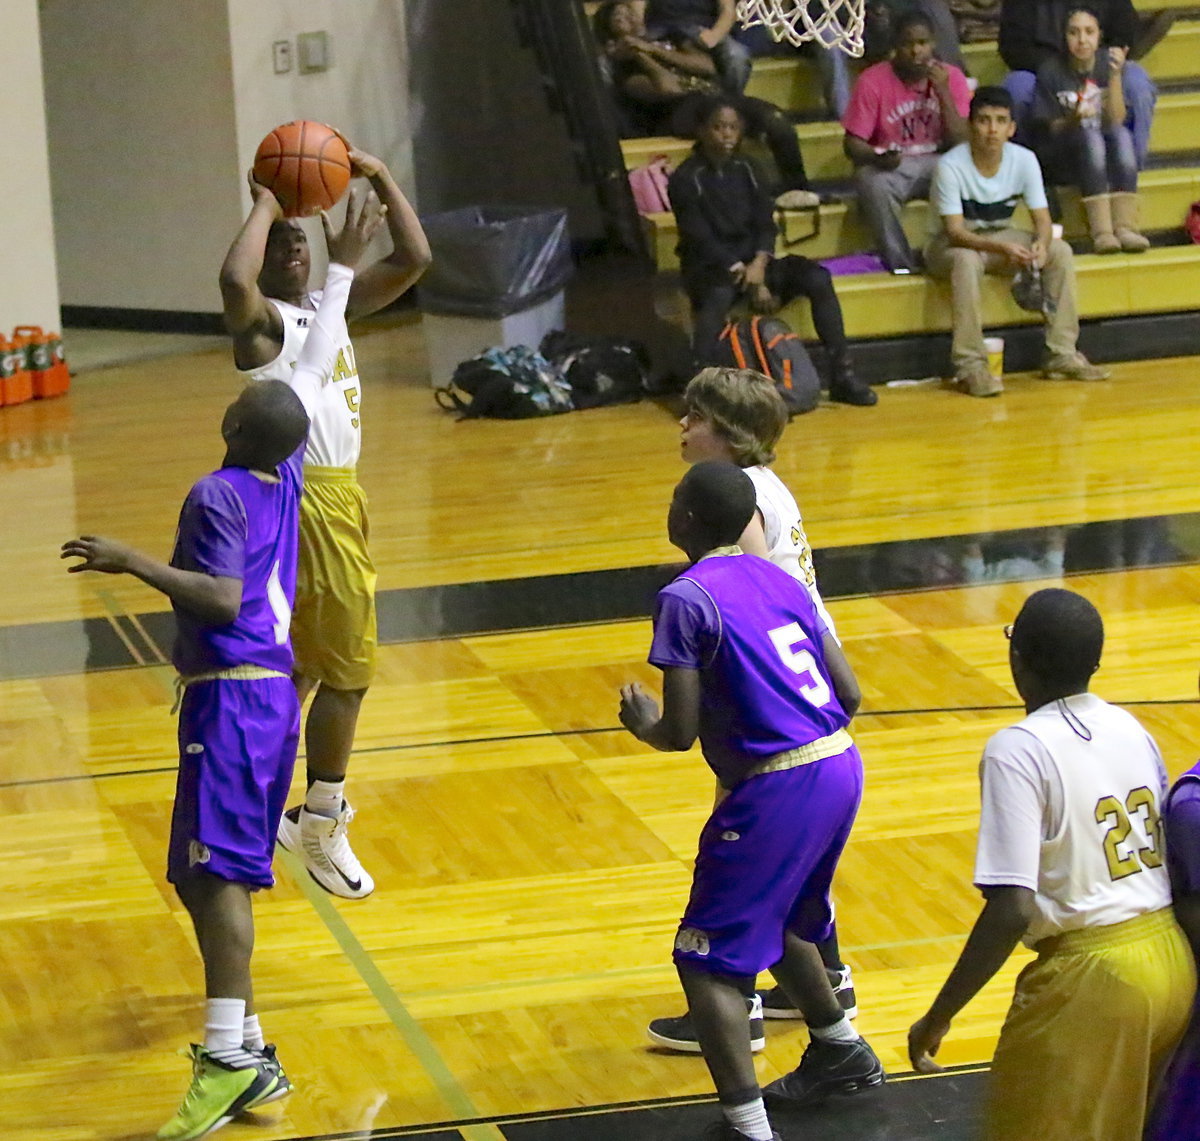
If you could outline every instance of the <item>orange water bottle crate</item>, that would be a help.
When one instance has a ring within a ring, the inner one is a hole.
[[[13,332],[13,341],[23,349],[26,368],[30,375],[33,396],[40,399],[61,395],[69,390],[70,378],[66,364],[61,337],[55,332],[46,333],[39,326],[18,326]]]
[[[0,335],[0,405],[6,406],[22,403],[31,399],[33,395],[32,379],[26,367],[26,357],[24,345]]]

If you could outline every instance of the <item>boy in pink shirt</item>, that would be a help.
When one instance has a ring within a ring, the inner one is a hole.
[[[894,58],[871,66],[860,75],[843,119],[845,153],[854,165],[860,206],[876,238],[882,259],[892,272],[911,273],[920,267],[900,222],[904,202],[928,196],[938,153],[966,139],[970,92],[965,75],[958,67],[938,61],[933,55],[933,33],[928,18],[918,11],[903,16],[897,24]]]

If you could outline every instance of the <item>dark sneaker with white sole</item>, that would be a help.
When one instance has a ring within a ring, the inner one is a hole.
[[[722,1121],[709,1126],[703,1136],[703,1141],[751,1141],[748,1135],[739,1130],[727,1121]],[[780,1135],[773,1131],[771,1141],[782,1141]]]
[[[810,1041],[797,1068],[766,1086],[762,1092],[769,1105],[800,1108],[816,1105],[832,1097],[851,1095],[884,1084],[886,1077],[882,1064],[866,1041],[862,1038],[852,1043],[828,1042],[817,1039]]]
[[[856,1019],[858,1012],[856,996],[850,967],[844,967],[840,971],[826,970],[835,995],[848,1019]],[[804,1016],[779,985],[762,994],[763,1008],[763,1017],[767,1019],[776,1019],[803,1020]]]
[[[690,1013],[678,1017],[654,1019],[648,1026],[648,1036],[655,1045],[679,1052],[699,1054],[703,1052],[690,1018]],[[762,999],[756,993],[752,999],[746,999],[752,1052],[759,1052],[765,1048]]]

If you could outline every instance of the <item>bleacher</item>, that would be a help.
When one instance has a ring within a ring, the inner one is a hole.
[[[1182,314],[1200,309],[1200,246],[1188,244],[1182,227],[1190,204],[1200,199],[1200,9],[1195,0],[1151,0],[1138,8],[1178,8],[1181,14],[1168,36],[1141,61],[1161,89],[1151,137],[1152,158],[1139,183],[1143,228],[1155,245],[1144,254],[1077,255],[1080,315],[1085,320],[1152,314]],[[825,118],[816,71],[802,58],[756,59],[748,94],[771,100],[803,119],[796,127],[809,176],[823,198],[817,237],[778,250],[818,259],[868,250],[874,243],[854,204],[850,164],[843,154],[841,125]],[[910,337],[946,333],[950,328],[948,286],[926,277],[871,274],[838,277],[837,286],[851,339]],[[648,245],[660,275],[678,269],[674,215],[662,212],[643,219]],[[985,284],[985,322],[992,327],[1029,325],[1038,319],[1013,303],[1005,279],[990,278]],[[626,139],[621,144],[628,170],[664,153],[675,163],[687,155],[691,142],[671,137]],[[993,42],[964,45],[968,72],[982,84],[999,82],[1007,72]],[[1062,194],[1066,239],[1085,240],[1087,231],[1076,192]],[[915,247],[923,243],[928,224],[928,203],[908,203],[903,222]],[[782,314],[804,338],[815,338],[806,302],[796,302]],[[794,238],[812,228],[802,217],[789,224]],[[1130,356],[1149,356],[1145,343],[1130,344]],[[1169,351],[1181,351],[1177,340]]]

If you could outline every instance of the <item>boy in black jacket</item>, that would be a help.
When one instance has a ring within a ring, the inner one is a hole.
[[[737,298],[744,297],[755,312],[772,313],[797,296],[807,296],[812,307],[814,327],[829,356],[831,371],[829,392],[832,400],[855,405],[875,405],[877,394],[855,377],[849,360],[842,313],[828,270],[812,260],[797,256],[774,257],[776,234],[773,201],[752,164],[738,152],[744,127],[735,104],[716,95],[704,107],[693,153],[672,175],[667,189],[678,227],[681,273],[693,310],[693,351],[698,368],[715,362],[719,335]]]

